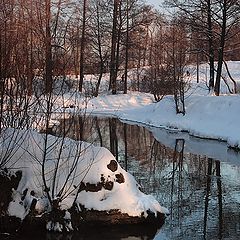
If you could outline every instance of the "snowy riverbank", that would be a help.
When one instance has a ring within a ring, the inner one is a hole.
[[[186,114],[184,115],[175,113],[174,102],[172,96],[166,96],[161,102],[155,103],[151,102],[149,94],[132,93],[128,95],[106,96],[91,100],[89,104],[88,112],[100,114],[110,114],[116,116],[121,119],[133,121],[156,127],[162,127],[182,131],[186,131],[190,134],[197,137],[221,140],[225,141],[232,147],[240,147],[240,113],[239,109],[240,99],[240,95],[225,95],[217,97],[215,96],[201,96],[193,95],[186,99]],[[104,105],[106,102],[108,105]]]
[[[208,77],[207,64],[202,64],[200,67],[199,83],[196,82],[196,73],[193,69],[190,79],[188,79],[189,87],[185,94],[185,99],[186,113],[184,116],[180,114],[176,115],[174,100],[172,96],[166,96],[158,103],[154,102],[153,95],[147,93],[131,92],[124,94],[111,95],[106,93],[95,98],[90,98],[85,106],[79,94],[66,94],[64,102],[65,106],[73,105],[79,109],[85,107],[87,108],[87,112],[92,114],[111,115],[115,116],[123,120],[133,121],[152,126],[185,131],[194,136],[204,138],[226,141],[230,147],[239,148],[240,144],[240,94],[228,94],[228,88],[222,80],[221,87],[221,96],[214,96],[209,93],[206,83]],[[240,79],[239,68],[240,62],[228,62],[229,68],[238,86]],[[231,82],[229,82],[229,88],[233,87]],[[69,109],[69,111],[76,111],[76,109]],[[108,84],[103,82],[102,84]]]
[[[219,96],[207,95],[202,95],[192,94],[186,97],[185,103],[186,109],[186,115],[176,114],[173,96],[165,96],[162,101],[155,103],[152,94],[135,92],[131,92],[127,94],[107,95],[102,95],[96,98],[90,99],[87,103],[87,113],[108,116],[115,116],[122,120],[126,120],[148,125],[151,126],[187,132],[191,135],[202,138],[226,141],[230,147],[236,148],[240,148],[240,95],[223,95]],[[77,105],[68,99],[66,102],[80,108],[83,106]],[[76,109],[68,108],[69,112],[76,111]]]

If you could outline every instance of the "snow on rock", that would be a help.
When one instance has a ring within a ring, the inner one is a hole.
[[[33,199],[36,201],[35,210],[40,215],[52,209],[46,195],[47,190],[53,199],[61,199],[58,207],[62,210],[66,210],[72,207],[75,197],[76,199],[76,204],[83,206],[88,209],[103,211],[118,210],[131,216],[147,216],[147,211],[151,211],[156,216],[158,212],[164,213],[168,213],[167,209],[161,207],[157,201],[150,195],[146,195],[139,190],[139,186],[131,174],[122,169],[113,156],[106,148],[96,147],[85,142],[76,141],[66,138],[64,139],[49,135],[46,142],[46,135],[30,130],[26,132],[12,129],[6,129],[4,133],[4,144],[0,149],[2,153],[9,151],[9,148],[13,150],[11,158],[6,167],[17,169],[22,171],[22,176],[17,189],[13,191],[12,200],[9,205],[8,214],[12,216],[16,216],[22,219],[29,213]],[[48,221],[47,229],[62,231],[62,227],[61,223]],[[67,211],[64,218],[68,223],[68,229],[71,230],[72,226],[68,220],[71,218]],[[48,190],[44,187],[42,173],[44,167],[45,179]],[[10,140],[12,135],[16,135],[14,143]]]
[[[21,194],[17,191],[13,190],[13,192],[12,196],[13,200],[10,203],[8,209],[8,215],[11,216],[15,216],[21,219],[22,220],[24,219],[28,212],[23,205],[23,203],[21,199]]]
[[[84,191],[80,193],[79,199],[82,204],[89,209],[94,209],[102,211],[113,209],[120,209],[121,213],[126,213],[131,216],[141,216],[142,213],[144,213],[144,216],[147,216],[147,210],[151,210],[156,216],[157,212],[168,213],[166,209],[160,206],[158,202],[150,195],[146,195],[139,190],[138,185],[133,176],[121,169],[120,170],[124,177],[125,182],[120,184],[114,184],[113,188],[111,191],[104,189],[96,193],[95,192],[91,192]]]

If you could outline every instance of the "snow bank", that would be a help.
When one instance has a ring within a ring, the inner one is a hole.
[[[188,132],[192,135],[197,137],[221,140],[227,141],[230,146],[235,147],[240,146],[240,129],[239,125],[240,119],[240,112],[238,111],[240,102],[240,96],[236,95],[232,96],[228,95],[216,97],[217,96],[197,96],[193,95],[186,100],[186,115],[182,115],[180,114],[176,115],[174,105],[174,101],[172,96],[165,97],[161,102],[152,104],[142,108],[128,111],[123,111],[120,116],[120,118],[139,122],[152,126],[163,127],[171,129],[175,129]]]
[[[118,210],[122,213],[126,213],[130,216],[147,216],[148,209],[157,216],[157,212],[167,213],[166,209],[160,206],[158,202],[150,195],[146,195],[139,190],[139,186],[131,174],[127,173],[116,161],[114,157],[106,148],[96,147],[85,142],[75,141],[67,138],[63,139],[48,135],[46,140],[46,135],[30,130],[26,132],[12,129],[6,129],[1,136],[0,141],[2,144],[0,150],[3,156],[10,152],[11,159],[7,163],[5,167],[22,171],[22,177],[17,189],[13,191],[13,199],[9,205],[8,214],[11,216],[16,216],[22,219],[29,213],[31,204],[34,198],[37,202],[35,209],[39,215],[51,210],[46,191],[48,191],[52,199],[61,198],[60,209],[69,209],[72,205],[75,198],[77,198],[76,203],[82,205],[87,209],[99,210],[103,211]],[[43,168],[45,175],[45,179],[48,190],[44,187],[42,173]],[[89,188],[101,186],[95,191],[90,191]],[[83,184],[86,188],[80,188]],[[108,183],[109,187],[105,187]],[[78,189],[80,193],[77,195]],[[113,167],[110,166],[112,162]]]
[[[197,81],[196,66],[189,66],[190,76],[188,80],[190,85],[188,90],[185,95],[186,115],[176,115],[174,100],[172,96],[165,96],[161,102],[155,103],[152,95],[144,93],[130,92],[128,94],[110,95],[105,95],[90,99],[87,105],[87,109],[88,113],[94,114],[113,115],[123,120],[127,120],[149,125],[149,126],[162,127],[169,129],[174,129],[187,132],[194,136],[225,141],[232,147],[240,147],[240,129],[239,125],[240,119],[240,113],[239,109],[240,103],[240,95],[236,94],[228,95],[228,88],[224,81],[221,81],[221,96],[217,97],[209,94],[207,83],[207,79],[209,79],[209,66],[206,64],[201,64],[199,68],[199,84]],[[240,86],[240,76],[239,72],[240,62],[236,61],[234,62],[228,61],[228,67],[232,76],[235,80],[238,86]],[[226,69],[223,67],[223,75],[231,90],[233,90],[233,85],[227,74]]]

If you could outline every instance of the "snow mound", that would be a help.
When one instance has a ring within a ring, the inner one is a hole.
[[[22,171],[22,176],[17,189],[13,191],[12,200],[9,205],[8,212],[9,216],[16,216],[22,219],[29,213],[34,198],[35,201],[35,210],[39,215],[52,210],[51,200],[59,199],[59,206],[61,210],[66,210],[72,207],[74,203],[87,209],[103,211],[118,210],[122,213],[126,213],[130,216],[147,216],[147,211],[151,211],[156,216],[158,212],[164,213],[168,213],[167,209],[163,208],[152,196],[146,195],[139,190],[139,186],[132,175],[123,170],[114,157],[106,148],[96,147],[85,142],[75,141],[68,138],[60,138],[50,135],[40,134],[32,130],[24,131],[12,129],[6,129],[2,134],[0,139],[1,145],[0,150],[3,156],[7,156],[8,152],[10,157],[6,164],[6,168],[16,169]],[[58,226],[59,230],[62,227]]]

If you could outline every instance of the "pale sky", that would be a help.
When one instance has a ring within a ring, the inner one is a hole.
[[[164,1],[162,0],[146,0],[146,3],[153,5],[157,7],[159,7],[159,5]]]

